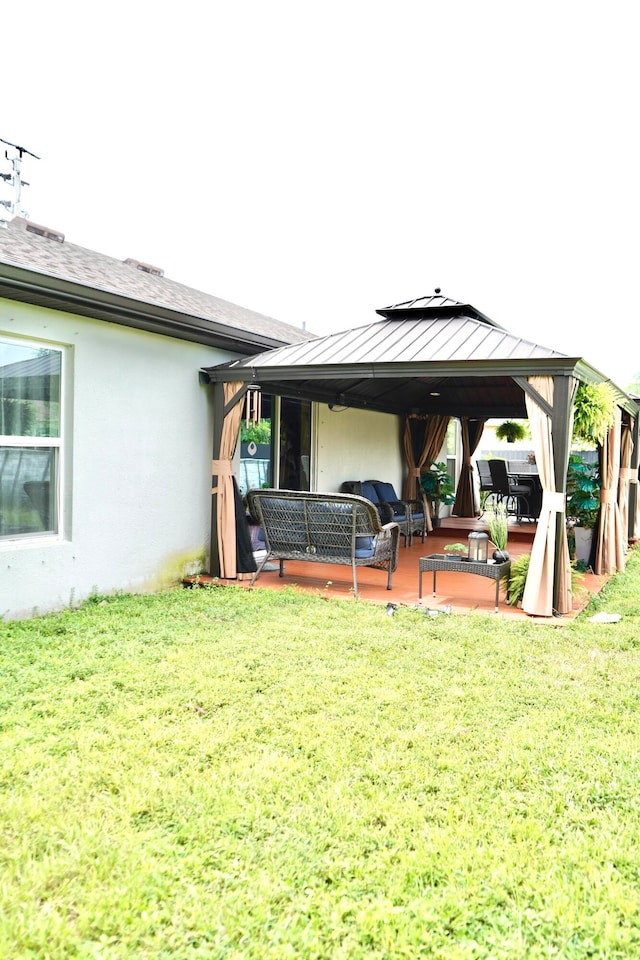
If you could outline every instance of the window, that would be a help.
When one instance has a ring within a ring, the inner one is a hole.
[[[298,491],[310,491],[311,445],[311,402],[282,397],[280,403],[279,462],[279,488]]]
[[[57,533],[59,529],[59,494],[61,439],[61,380],[63,356],[62,350],[41,345],[0,338],[0,539]]]

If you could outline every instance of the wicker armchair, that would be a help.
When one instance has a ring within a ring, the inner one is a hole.
[[[398,499],[392,484],[374,480],[365,481],[344,481],[341,486],[341,491],[355,494],[363,497],[373,503],[377,510],[382,522],[396,522],[400,529],[400,533],[405,539],[405,546],[411,546],[414,532],[421,532],[423,544],[426,536],[426,516],[423,503],[418,500],[402,500]]]
[[[394,520],[400,522],[396,514],[404,514],[405,526],[405,531],[400,531],[405,533],[405,546],[412,546],[413,535],[416,531],[421,534],[422,543],[424,543],[427,532],[427,517],[423,502],[417,499],[407,500],[399,500],[392,483],[373,480],[365,483],[372,484],[380,502],[389,504],[394,512]]]

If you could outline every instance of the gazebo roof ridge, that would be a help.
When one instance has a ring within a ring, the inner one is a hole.
[[[497,329],[505,329],[469,303],[465,303],[441,294],[440,288],[435,288],[434,294],[419,297],[375,310],[378,314],[388,319],[400,319],[419,314],[428,317],[437,317],[442,318],[462,316],[477,320]]]

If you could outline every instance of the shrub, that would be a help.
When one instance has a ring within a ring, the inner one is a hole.
[[[507,592],[507,603],[512,606],[516,606],[521,601],[523,596],[530,563],[530,554],[523,554],[511,563],[509,584]]]
[[[271,439],[271,421],[266,419],[257,423],[248,425],[243,424],[241,428],[240,440],[243,443],[255,442],[257,444],[269,444]]]

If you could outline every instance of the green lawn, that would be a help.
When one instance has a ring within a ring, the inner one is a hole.
[[[334,601],[294,593],[217,587],[91,602],[78,611],[0,626],[0,958],[123,960],[214,958],[365,960],[412,958],[603,958],[640,957],[640,557],[637,552],[585,615],[559,628],[478,615],[429,617],[404,607],[392,617],[365,601]],[[586,618],[601,608],[624,615],[617,624],[592,624]]]

